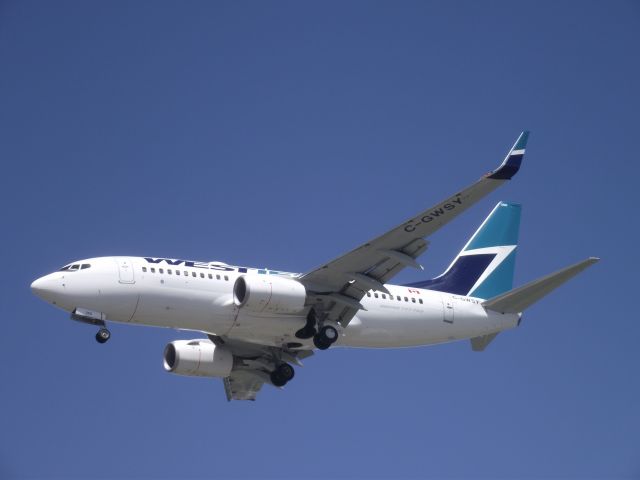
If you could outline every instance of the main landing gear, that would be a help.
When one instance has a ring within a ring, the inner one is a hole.
[[[331,325],[324,325],[318,331],[318,322],[315,310],[312,308],[308,313],[305,326],[296,332],[296,338],[305,339],[313,338],[313,342],[316,347],[321,350],[327,350],[338,338],[338,332],[336,328]]]
[[[292,366],[287,363],[280,363],[276,368],[270,375],[270,379],[273,385],[277,387],[282,387],[292,379],[295,375],[295,371]]]
[[[324,325],[319,331],[313,338],[313,342],[316,347],[321,350],[325,350],[329,348],[338,338],[338,333],[337,329],[330,325]]]
[[[300,339],[308,339],[313,337],[317,332],[317,316],[315,310],[311,308],[307,316],[305,326],[296,332],[295,336]]]
[[[110,339],[111,335],[110,331],[107,328],[103,327],[97,332],[95,337],[97,342],[102,344],[107,342]]]

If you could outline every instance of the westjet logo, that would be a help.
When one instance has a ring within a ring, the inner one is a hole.
[[[201,268],[217,270],[222,271],[238,271],[241,273],[246,273],[248,269],[244,268],[235,268],[227,265],[223,265],[214,263],[189,261],[161,258],[144,257],[148,263],[156,264],[165,263],[169,265],[175,266],[182,265],[186,267]]]
[[[284,272],[267,269],[257,269],[242,267],[237,267],[224,264],[192,261],[177,259],[158,258],[150,257],[143,257],[147,262],[153,264],[164,264],[172,266],[182,266],[187,267],[208,269],[229,272],[247,273],[250,271],[254,273],[272,275],[277,275],[295,277],[299,276],[299,274],[288,272]]]

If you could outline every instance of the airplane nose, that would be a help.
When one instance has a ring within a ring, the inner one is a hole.
[[[54,288],[55,286],[53,281],[46,276],[37,279],[31,283],[31,289],[32,293],[43,300],[50,301],[53,293],[54,293]]]
[[[42,278],[37,279],[31,283],[31,289],[33,293],[37,296],[38,296],[44,291],[44,283]]]

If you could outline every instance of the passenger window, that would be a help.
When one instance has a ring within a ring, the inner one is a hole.
[[[144,267],[143,265],[142,270],[143,272],[147,272],[147,267]]]
[[[209,279],[213,279],[213,275],[210,273],[209,272],[208,277]]]
[[[229,279],[229,277],[225,275],[224,278],[225,281],[228,281]]]
[[[167,272],[170,276],[172,274],[172,270],[171,269],[167,269]]]
[[[159,273],[162,274],[164,273],[164,270],[161,268],[159,268]]]
[[[369,292],[368,292],[365,294],[369,297],[371,297],[371,293]]]
[[[197,277],[197,276],[196,272],[192,272],[192,277]]]
[[[423,300],[421,299],[419,299],[419,303],[422,304],[423,304]]]
[[[408,297],[404,297],[404,301],[407,302],[408,302]]]
[[[184,276],[188,276],[188,271],[184,271],[183,274],[184,272]]]
[[[216,275],[216,279],[219,280],[221,279],[220,275]]]
[[[205,278],[205,274],[204,273],[200,273],[200,277],[203,278]]]
[[[401,301],[401,296],[398,296],[396,297],[398,301]]]
[[[176,270],[176,275],[180,276],[179,275],[181,274],[179,270]]]
[[[411,299],[412,303],[416,303],[416,299],[412,297]]]
[[[155,273],[155,268],[153,267],[151,267],[151,273]]]
[[[378,293],[374,293],[374,297],[376,298],[380,298],[379,297]]]
[[[382,299],[386,299],[386,295],[385,294],[381,294],[382,298]]]

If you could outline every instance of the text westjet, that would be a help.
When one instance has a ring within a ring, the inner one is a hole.
[[[186,267],[207,269],[219,271],[229,272],[248,273],[249,271],[260,274],[277,275],[296,277],[299,274],[288,272],[284,272],[267,269],[259,269],[240,267],[217,263],[192,261],[186,260],[148,257],[143,257],[147,262],[153,264],[158,264],[163,263],[172,266],[182,266]]]

